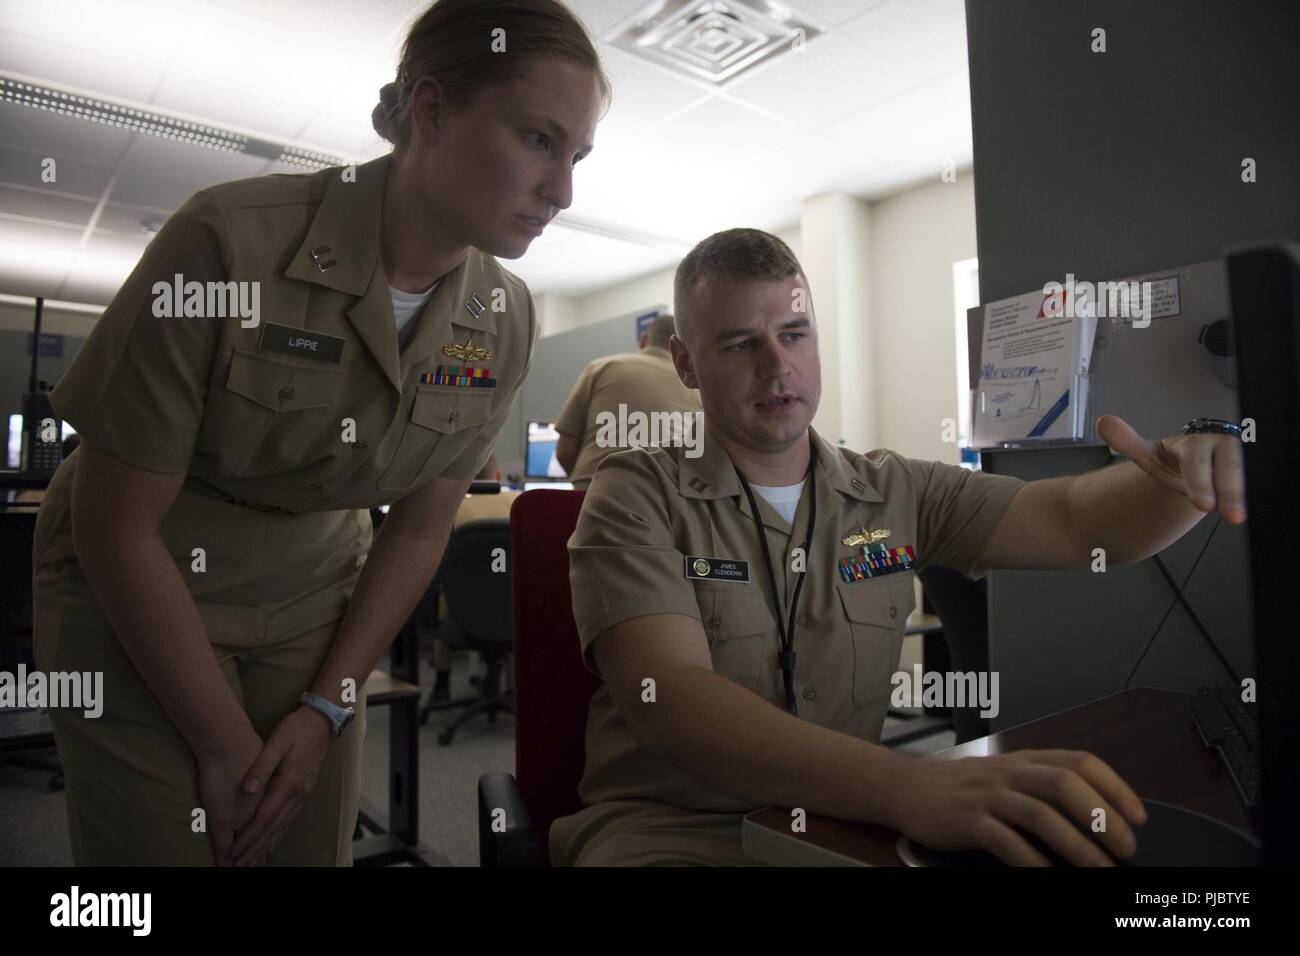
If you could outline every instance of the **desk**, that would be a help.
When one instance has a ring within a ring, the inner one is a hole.
[[[390,706],[389,749],[389,801],[387,830],[378,823],[379,814],[362,805],[359,817],[359,830],[373,834],[358,836],[353,843],[353,866],[384,866],[402,862],[414,865],[431,865],[425,849],[419,845],[418,742],[420,690],[418,684],[418,606],[403,627],[390,650],[391,674],[376,670],[369,677],[364,688],[368,709],[378,706]]]
[[[923,759],[949,759],[993,755],[1021,749],[1072,749],[1089,751],[1108,763],[1141,797],[1164,802],[1208,815],[1258,837],[1258,830],[1252,825],[1214,751],[1201,743],[1190,707],[1191,693],[1144,688],[1122,692],[939,752]],[[808,814],[806,833],[791,833],[791,810],[773,807],[747,814],[743,826],[744,848],[755,860],[774,865],[815,865],[902,866],[894,847],[900,834],[888,827],[844,821]]]

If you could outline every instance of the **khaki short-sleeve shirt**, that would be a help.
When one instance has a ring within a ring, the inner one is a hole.
[[[437,476],[469,480],[482,469],[526,375],[539,331],[529,290],[490,256],[475,249],[439,282],[404,350],[399,348],[391,300],[380,256],[380,223],[389,156],[350,169],[330,168],[311,175],[270,176],[213,186],[194,195],[161,228],[50,396],[54,407],[92,446],[142,469],[186,475],[184,486],[162,523],[162,540],[182,571],[212,640],[230,643],[296,633],[340,618],[373,538],[368,509],[412,494]],[[94,600],[73,547],[70,500],[78,452],[57,471],[41,506],[34,545],[34,578],[41,599]]]
[[[623,448],[653,444],[664,425],[656,425],[657,421],[671,423],[672,417],[693,414],[701,409],[698,392],[682,384],[667,349],[651,346],[639,352],[609,356],[595,360],[584,367],[556,423],[556,431],[577,438],[581,443],[570,479],[576,489],[586,489],[602,459]],[[624,446],[600,441],[602,431],[609,435],[608,423],[620,421],[620,415],[627,425],[625,437],[630,439]],[[668,417],[657,420],[651,417],[656,413],[667,413]],[[638,436],[637,428],[643,429],[644,435]],[[633,416],[647,416],[639,421]]]
[[[804,544],[809,518],[809,486],[806,482],[792,528],[761,496],[756,496],[779,594],[773,599],[750,506],[726,451],[706,432],[701,457],[687,458],[683,448],[640,449],[618,453],[604,460],[589,489],[569,548],[574,611],[584,657],[594,671],[591,646],[608,628],[636,617],[670,612],[694,617],[703,626],[715,672],[784,709],[786,696],[777,657],[781,644],[775,614],[787,620],[797,572],[792,550]],[[915,608],[913,575],[930,564],[942,564],[971,576],[984,547],[1023,481],[910,458],[882,449],[863,454],[836,448],[809,430],[819,453],[814,477],[817,499],[816,520],[797,612],[795,691],[799,717],[864,740],[879,741],[908,614]],[[752,809],[740,800],[712,790],[638,746],[604,685],[593,696],[588,719],[585,772],[578,791],[586,804],[625,799],[648,799],[688,809],[730,811]],[[861,574],[840,570],[842,560],[863,557],[863,545],[845,542],[863,531],[889,531],[878,543],[909,555],[873,559],[885,573]]]
[[[472,248],[463,262],[443,279],[418,317],[414,336],[400,353],[387,282],[380,258],[380,219],[390,156],[348,170],[333,167],[311,175],[270,176],[228,183],[200,191],[168,220],[108,308],[51,397],[55,410],[97,448],[149,471],[186,472],[207,487],[256,507],[295,513],[372,507],[404,497],[436,477],[471,479],[485,463],[529,366],[539,330],[528,288],[487,254]]]

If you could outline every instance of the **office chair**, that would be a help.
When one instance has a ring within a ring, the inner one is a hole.
[[[503,772],[484,774],[479,781],[479,819],[480,861],[482,866],[536,866],[549,864],[548,839],[551,822],[583,807],[576,791],[584,768],[586,723],[590,700],[601,681],[584,667],[572,610],[567,542],[574,529],[584,496],[582,491],[538,489],[521,494],[512,507],[510,520],[514,574],[516,776]]]
[[[985,672],[989,666],[987,580],[973,581],[948,567],[932,566],[920,573],[922,588],[941,620],[951,668],[960,672]],[[988,720],[979,716],[978,707],[953,708],[953,722],[957,744],[988,735],[991,731]]]
[[[446,599],[448,614],[459,636],[455,645],[477,651],[486,663],[487,670],[479,685],[480,693],[474,698],[433,702],[431,698],[421,709],[421,723],[430,711],[464,708],[440,733],[437,741],[445,746],[451,743],[457,730],[476,715],[484,713],[492,723],[499,711],[514,712],[514,691],[500,689],[503,669],[513,650],[511,591],[511,534],[509,521],[503,518],[468,522],[453,529],[441,564],[435,579]],[[498,549],[505,554],[503,571],[493,571],[494,565],[501,565]]]

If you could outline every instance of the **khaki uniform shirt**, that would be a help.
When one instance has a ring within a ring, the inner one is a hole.
[[[605,357],[589,363],[582,371],[556,423],[557,432],[579,438],[580,448],[570,479],[576,489],[586,489],[596,468],[605,457],[619,450],[618,446],[602,447],[596,443],[600,428],[598,416],[607,411],[618,421],[620,404],[625,404],[627,413],[636,412],[648,415],[654,412],[698,412],[701,408],[698,393],[682,384],[673,365],[668,350],[660,347],[649,347],[639,352]]]
[[[569,547],[574,613],[586,663],[594,670],[591,645],[604,631],[623,621],[650,614],[679,613],[700,621],[707,638],[714,671],[779,707],[786,707],[775,613],[787,621],[796,575],[789,555],[805,541],[810,493],[806,483],[792,528],[755,492],[780,594],[773,601],[748,500],[725,449],[706,432],[701,458],[685,458],[680,447],[621,451],[604,462],[589,490]],[[969,575],[1009,503],[1024,482],[935,462],[909,459],[883,448],[864,455],[835,447],[810,431],[818,449],[816,522],[797,614],[795,691],[800,718],[869,741],[879,741],[908,614],[915,608],[913,573],[931,564],[942,564]],[[711,789],[638,746],[607,688],[601,685],[591,701],[586,740],[586,767],[578,792],[586,805],[615,800],[651,800],[685,809],[734,812],[754,809],[741,800]],[[863,529],[890,531],[884,546],[913,549],[912,569],[846,582],[837,568],[840,559],[862,554],[862,547],[843,544],[843,538]],[[712,564],[723,560],[747,564],[748,582],[713,577],[687,577],[701,556]]]
[[[164,225],[101,318],[50,398],[57,413],[98,449],[145,470],[187,474],[184,489],[164,523],[164,540],[181,565],[208,626],[236,626],[249,617],[232,609],[284,601],[294,605],[292,627],[341,612],[345,598],[334,585],[355,576],[370,540],[368,509],[412,494],[437,476],[469,480],[482,469],[527,372],[539,330],[530,294],[522,282],[477,248],[443,278],[418,317],[414,334],[401,352],[379,246],[382,200],[391,158],[386,156],[356,167],[354,179],[336,167],[308,175],[269,176],[217,185],[193,195]],[[69,516],[70,474],[53,479],[37,530],[38,577],[49,586],[86,593],[72,548]],[[159,317],[161,299],[175,306],[175,283],[210,283],[232,282],[257,290],[260,312],[255,326],[219,297],[194,297],[206,314]],[[469,360],[444,354],[443,347],[468,344],[487,351]],[[194,546],[207,548],[205,573],[188,573]],[[297,598],[321,590],[315,611]],[[453,379],[443,366],[474,370]],[[346,567],[334,568],[336,551],[346,555]],[[74,454],[60,472],[75,468]]]

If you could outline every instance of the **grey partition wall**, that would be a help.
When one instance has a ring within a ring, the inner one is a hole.
[[[593,359],[618,353],[635,352],[637,348],[637,316],[657,310],[664,311],[664,306],[652,306],[639,312],[612,318],[543,337],[538,341],[529,373],[516,403],[502,428],[494,452],[504,476],[511,480],[522,480],[527,421],[553,420],[557,418],[582,368]]]
[[[967,14],[981,301],[991,302],[1074,276],[1095,282],[1218,259],[1232,245],[1260,238],[1300,236],[1300,127],[1294,116],[1300,97],[1300,5],[1291,0],[1234,3],[1205,0],[1098,0],[1065,4],[1023,0],[967,0]],[[1001,674],[1002,706],[996,730],[1134,685],[1187,689],[1230,681],[1153,561],[1105,572],[994,572],[990,577],[991,666]],[[1159,321],[1174,348],[1156,336],[1112,339],[1094,355],[1093,419],[1104,410],[1120,414],[1151,439],[1174,433],[1181,422],[1198,415],[1223,415],[1234,399],[1189,339],[1195,321],[1212,311],[1202,303],[1201,312]],[[1249,636],[1244,529],[1222,523],[1196,563],[1217,518],[1210,516],[1162,556],[1192,608],[1238,672],[1248,676],[1253,666]],[[1029,479],[1081,473],[1109,461],[1106,447],[985,452],[984,468]]]

